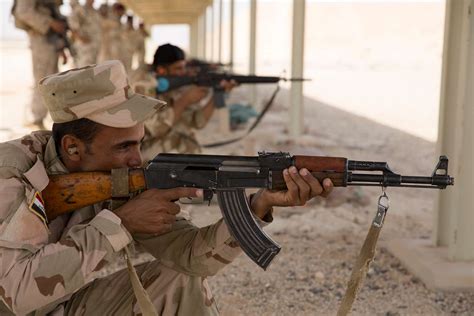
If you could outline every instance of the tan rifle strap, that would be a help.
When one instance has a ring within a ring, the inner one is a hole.
[[[382,228],[386,213],[388,209],[388,197],[386,204],[381,203],[381,198],[386,197],[385,193],[379,200],[377,213],[370,227],[357,259],[352,270],[350,279],[348,283],[347,288],[337,313],[337,316],[344,316],[349,314],[358,291],[364,280],[368,271],[370,263],[373,261],[375,254],[375,250],[379,235]]]
[[[144,316],[159,316],[148,294],[141,283],[138,276],[136,271],[131,261],[130,257],[130,253],[128,247],[124,247],[128,271],[133,290],[142,314]]]
[[[112,195],[111,206],[112,210],[116,209],[127,202],[130,198],[129,189],[129,168],[120,168],[118,169],[111,169],[111,197]]]

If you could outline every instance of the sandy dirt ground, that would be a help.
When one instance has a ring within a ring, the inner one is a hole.
[[[375,214],[377,199],[381,192],[380,188],[372,187],[336,188],[331,200],[315,200],[303,207],[276,209],[274,222],[265,229],[282,246],[282,250],[267,271],[263,271],[243,255],[228,267],[210,280],[223,315],[334,315],[342,298],[354,261],[367,232],[369,225]],[[305,98],[305,134],[295,141],[288,139],[286,128],[288,92],[282,90],[273,109],[267,115],[254,133],[242,142],[206,151],[208,153],[233,154],[248,154],[252,151],[287,151],[294,154],[341,156],[356,160],[387,161],[395,172],[410,175],[430,175],[436,164],[435,144],[422,139],[326,105],[313,99]],[[367,278],[353,306],[353,315],[474,315],[474,293],[445,293],[428,289],[421,281],[411,274],[384,247],[384,242],[398,238],[431,238],[434,202],[438,194],[437,190],[389,188],[387,192],[391,205],[379,242],[378,251]],[[220,216],[216,203],[209,207],[201,205],[192,207],[191,212],[194,220],[201,225]],[[202,143],[208,143],[223,136],[216,132],[218,122],[214,120],[199,136]],[[262,89],[259,96],[264,99],[271,94],[270,88]],[[245,88],[235,94],[245,95]]]

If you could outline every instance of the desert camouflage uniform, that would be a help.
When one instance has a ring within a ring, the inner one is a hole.
[[[53,43],[48,42],[46,35],[49,30],[49,23],[53,20],[51,11],[45,7],[37,4],[41,1],[35,0],[17,0],[15,12],[17,17],[22,21],[28,25],[29,29],[27,32],[29,39],[32,56],[33,75],[36,84],[42,77],[58,72],[58,53]],[[33,90],[30,106],[31,113],[33,122],[38,123],[43,121],[47,114],[47,110],[43,104],[36,87]]]
[[[50,131],[34,132],[20,139],[0,144],[0,315],[43,315],[47,313],[73,315],[135,315],[141,313],[133,293],[127,271],[120,266],[125,248],[129,249],[133,258],[142,258],[148,254],[157,259],[142,263],[135,262],[139,278],[159,313],[165,315],[217,315],[217,308],[205,278],[214,274],[240,254],[241,250],[230,235],[227,227],[222,220],[206,227],[198,228],[182,217],[178,217],[170,232],[158,236],[142,234],[131,235],[121,224],[121,220],[102,203],[80,209],[48,220],[41,194],[49,182],[48,175],[69,173],[57,153]],[[49,76],[39,82],[40,92],[51,113],[53,121],[57,123],[68,122],[78,118],[88,118],[117,128],[134,126],[163,106],[159,101],[126,90],[128,83],[123,65],[116,61],[109,61],[93,67],[85,67]]]
[[[137,43],[136,52],[138,64],[138,67],[146,66],[145,61],[145,42],[148,35],[145,31],[138,29],[136,32],[136,39]]]
[[[60,160],[49,132],[36,132],[17,140],[0,144],[0,256],[2,263],[0,267],[0,314],[7,315],[12,311],[16,314],[43,314],[53,311],[66,314],[97,315],[131,315],[140,313],[128,277],[127,271],[116,265],[116,261],[123,261],[122,255],[124,247],[132,245],[136,254],[148,252],[158,259],[140,264],[136,267],[141,281],[151,298],[159,313],[165,315],[213,315],[219,313],[205,278],[214,274],[242,252],[230,236],[227,227],[221,220],[210,226],[198,228],[182,217],[176,221],[171,232],[159,236],[135,235],[133,240],[116,215],[98,205],[83,208],[72,213],[60,216],[47,223],[42,207],[40,192],[47,186],[49,174],[63,174],[68,172]]]
[[[72,7],[72,11],[68,20],[70,28],[89,40],[89,42],[85,43],[76,38],[74,45],[76,53],[74,62],[76,67],[81,67],[96,63],[101,45],[101,19],[99,13],[94,9],[87,6],[83,6],[76,3]]]
[[[122,34],[122,46],[121,51],[122,57],[122,61],[128,74],[132,69],[133,56],[136,50],[138,45],[137,38],[137,34],[134,28],[130,29],[128,27],[124,27]]]
[[[152,72],[145,73],[142,68],[140,74],[135,73],[132,77],[132,87],[136,92],[160,99],[168,103],[168,110],[158,112],[145,121],[145,138],[142,147],[142,154],[145,160],[149,160],[161,152],[173,152],[191,154],[196,154],[201,152],[201,148],[197,140],[193,130],[202,128],[206,125],[207,121],[199,104],[192,105],[184,111],[179,121],[173,124],[174,116],[174,112],[172,108],[174,101],[180,97],[186,88],[178,89],[164,95],[156,96],[156,79]]]
[[[113,59],[112,56],[112,38],[113,28],[117,26],[116,22],[107,16],[108,17],[101,17],[101,32],[102,36],[101,39],[101,45],[98,60],[100,62]]]
[[[126,65],[127,64],[126,53],[124,53],[127,47],[124,41],[125,26],[121,23],[120,18],[115,14],[111,11],[110,16],[111,28],[109,32],[110,46],[110,59],[117,60],[121,61],[126,67],[126,71],[129,72]]]

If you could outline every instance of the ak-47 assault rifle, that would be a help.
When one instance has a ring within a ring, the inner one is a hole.
[[[185,155],[181,154],[158,154],[145,168],[131,169],[113,169],[112,173],[102,172],[89,172],[61,175],[52,175],[46,189],[42,192],[49,221],[62,214],[90,205],[113,198],[113,192],[121,191],[119,197],[151,188],[166,189],[180,187],[194,187],[204,189],[204,198],[209,201],[215,192],[224,219],[232,235],[247,255],[264,270],[280,250],[280,246],[264,233],[253,217],[245,192],[245,188],[264,188],[280,190],[287,188],[283,176],[283,170],[295,165],[298,169],[307,168],[319,181],[329,177],[337,188],[354,185],[360,186],[403,187],[444,189],[449,185],[453,185],[454,179],[448,175],[448,157],[441,156],[437,165],[431,176],[404,176],[394,173],[386,162],[356,161],[338,157],[304,156],[292,156],[288,153],[261,153],[257,156]],[[128,183],[119,182],[118,179],[128,178]]]
[[[187,85],[195,85],[199,86],[212,87],[214,91],[214,103],[217,108],[225,107],[224,89],[220,85],[221,81],[225,80],[229,81],[232,80],[239,84],[250,84],[277,83],[281,81],[307,81],[310,79],[298,78],[286,78],[271,76],[239,75],[227,73],[209,72],[201,72],[193,76],[158,76],[156,90],[157,94],[162,94]]]

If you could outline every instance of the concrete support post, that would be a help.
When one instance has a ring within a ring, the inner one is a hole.
[[[234,30],[235,10],[235,4],[234,0],[230,0],[230,38],[230,45],[229,50],[230,50],[229,54],[230,54],[229,60],[230,66],[230,71],[233,71],[234,65],[233,66],[234,60]]]
[[[198,50],[197,52],[198,58],[203,59],[207,58],[206,57],[206,21],[206,11],[204,11],[204,13],[199,16],[198,21],[198,29],[197,46]]]
[[[256,48],[257,26],[257,0],[250,0],[250,32],[249,55],[249,74],[253,76],[256,72]],[[249,87],[250,91],[250,101],[252,105],[256,106],[257,100],[257,92],[255,85],[252,85]]]
[[[474,81],[474,0],[447,0],[446,5],[445,31],[440,103],[439,128],[437,153],[449,156],[449,172],[455,179],[455,185],[439,193],[435,219],[433,241],[423,239],[393,240],[388,243],[388,248],[406,267],[411,272],[421,279],[430,288],[438,290],[457,290],[474,291],[474,229],[474,187],[473,183],[474,173],[473,165],[474,141],[474,93],[473,89]]]
[[[450,159],[450,167],[456,182],[455,186],[445,191],[440,193],[438,203],[434,234],[434,241],[436,246],[448,246],[450,260],[474,260],[474,247],[472,243],[474,239],[474,204],[473,167],[474,135],[472,126],[474,113],[474,97],[473,93],[474,79],[474,0],[449,0],[446,7],[445,38],[443,60],[438,146],[438,153],[447,154]]]
[[[219,19],[218,38],[218,61],[219,63],[222,62],[222,35],[223,23],[222,19],[223,15],[223,0],[219,0]]]
[[[209,60],[213,60],[214,58],[214,30],[215,26],[214,11],[214,6],[213,4],[210,8],[210,32],[209,36],[210,40],[210,51],[208,57],[209,55]]]
[[[190,31],[190,35],[189,39],[190,43],[189,44],[190,52],[190,56],[195,57],[199,56],[198,55],[198,41],[199,37],[198,26],[198,18],[195,18],[189,25]]]
[[[224,107],[217,110],[218,115],[219,119],[219,130],[222,135],[230,135],[230,116],[228,107]],[[218,37],[218,52],[217,61],[222,63],[222,29],[223,21],[222,23],[223,9],[223,1],[219,0],[219,10],[218,14],[219,14]]]
[[[295,78],[298,77],[302,78],[304,74],[304,42],[305,20],[305,0],[293,0],[293,24],[292,47],[292,65],[291,76]],[[296,138],[302,134],[304,127],[304,122],[303,111],[304,107],[303,90],[303,82],[292,82],[291,84],[290,99],[291,97],[290,104],[291,108],[290,111],[290,119],[289,128],[291,138]]]

